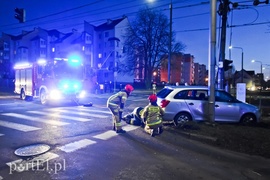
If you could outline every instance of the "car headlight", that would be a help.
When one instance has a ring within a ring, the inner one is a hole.
[[[61,97],[61,95],[60,91],[56,90],[52,90],[50,93],[50,97],[53,99],[60,99]]]
[[[79,98],[84,98],[86,96],[86,92],[84,90],[79,93]]]

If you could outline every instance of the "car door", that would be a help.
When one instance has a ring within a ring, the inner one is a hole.
[[[220,91],[218,90],[216,91],[215,92],[215,121],[230,122],[228,121],[233,122],[233,121],[238,122],[239,120],[239,113],[240,109],[239,105],[233,96],[232,96],[228,93],[224,91]]]
[[[188,106],[190,113],[195,121],[202,121],[207,120],[208,116],[208,105],[207,90],[188,90],[188,95],[185,101],[186,101],[186,105]]]

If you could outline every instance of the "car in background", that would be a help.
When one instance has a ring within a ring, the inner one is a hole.
[[[173,121],[176,125],[182,123],[189,121],[207,121],[209,118],[209,105],[208,98],[210,93],[207,86],[166,86],[157,93],[158,100],[157,101],[158,105],[164,109],[165,113],[163,117],[163,121]],[[227,92],[223,90],[215,90],[215,114],[214,118],[216,122],[229,122],[252,123],[259,122],[261,117],[259,108],[253,105],[246,103],[240,101]]]

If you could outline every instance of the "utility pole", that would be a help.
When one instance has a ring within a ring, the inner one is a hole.
[[[215,117],[215,74],[216,54],[216,14],[217,10],[216,5],[216,0],[211,0],[210,7],[211,14],[210,19],[210,23],[209,42],[209,55],[208,59],[209,65],[209,70],[208,74],[209,80],[208,82],[209,96],[208,102],[209,106],[208,112],[209,116],[209,119],[210,123],[214,123]]]
[[[229,10],[229,0],[224,0],[220,2],[218,12],[219,15],[222,16],[222,20],[221,35],[221,40],[220,49],[219,58],[218,75],[218,88],[220,89],[224,89],[224,63],[223,65],[225,58],[225,54],[226,38],[226,34],[227,18],[227,14]]]

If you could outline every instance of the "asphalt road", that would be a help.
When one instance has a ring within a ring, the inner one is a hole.
[[[167,125],[163,134],[155,137],[151,137],[143,131],[142,127],[128,125],[123,122],[123,128],[128,132],[124,134],[117,134],[111,130],[111,116],[106,106],[106,100],[110,94],[92,94],[79,105],[68,102],[60,103],[49,106],[43,106],[37,101],[22,101],[11,94],[2,94],[0,100],[0,179],[89,179],[178,179],[270,179],[269,169],[270,165],[270,160],[259,157],[233,152],[209,146],[182,136],[175,132],[173,126]],[[128,99],[124,113],[131,112],[135,107],[148,105],[147,97],[150,92],[135,91]],[[14,152],[19,148],[37,144],[44,144],[50,147],[49,151],[35,156],[17,156]],[[93,106],[86,107],[82,105],[93,102]]]

